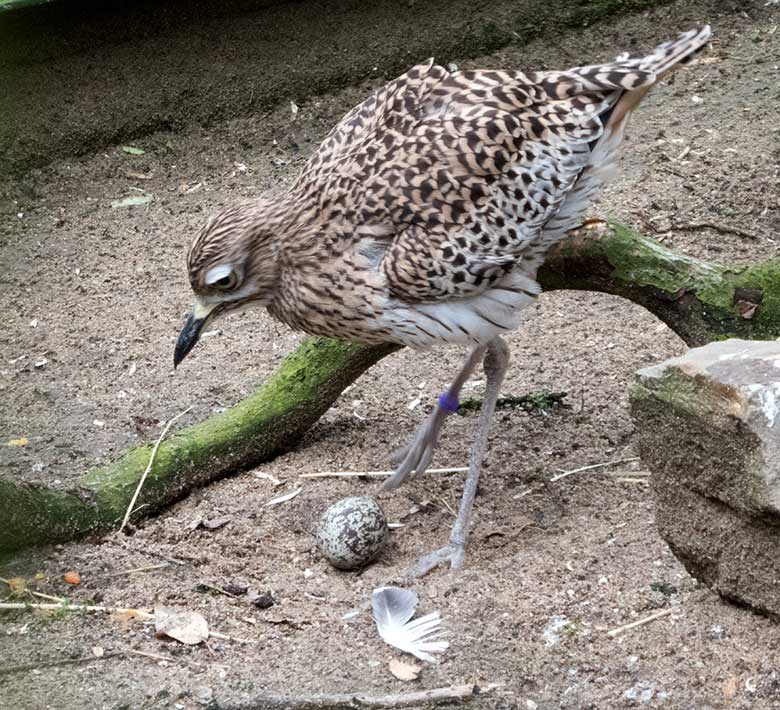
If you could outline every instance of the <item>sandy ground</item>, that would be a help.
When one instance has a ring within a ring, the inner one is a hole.
[[[279,507],[264,507],[270,498],[298,487],[301,472],[385,469],[388,452],[405,441],[460,362],[458,350],[392,355],[355,383],[296,449],[260,468],[285,482],[279,488],[247,471],[194,493],[123,541],[113,537],[29,552],[0,568],[3,577],[41,573],[40,591],[115,606],[171,605],[201,612],[216,630],[254,643],[223,641],[192,647],[157,640],[147,624],[122,625],[103,616],[3,614],[0,635],[2,664],[31,664],[33,668],[0,675],[0,707],[61,708],[214,707],[267,691],[291,693],[363,691],[382,693],[466,682],[504,682],[504,691],[471,703],[484,708],[771,708],[780,705],[780,632],[773,622],[725,602],[687,575],[654,530],[651,495],[639,461],[629,461],[538,485],[563,470],[634,457],[626,391],[635,369],[681,352],[683,342],[641,308],[597,293],[552,293],[541,298],[510,342],[514,362],[503,393],[519,395],[538,390],[566,391],[571,406],[542,416],[504,410],[496,417],[466,565],[456,576],[437,571],[416,584],[422,612],[439,610],[453,644],[439,665],[426,665],[417,683],[396,681],[386,666],[397,654],[380,641],[367,613],[342,622],[341,614],[368,601],[372,588],[398,579],[418,556],[445,541],[460,494],[459,476],[428,476],[381,500],[391,521],[403,521],[380,560],[360,574],[335,572],[312,548],[317,517],[329,504],[348,494],[372,492],[366,481],[305,481],[300,495]],[[230,202],[288,182],[329,127],[371,88],[367,85],[301,103],[296,119],[286,106],[271,114],[180,134],[158,133],[134,142],[146,154],[133,156],[114,146],[82,160],[57,162],[0,187],[0,267],[3,283],[0,377],[2,440],[27,436],[26,447],[0,447],[5,475],[66,487],[93,464],[110,460],[131,443],[157,438],[160,423],[193,404],[185,425],[231,405],[263,381],[300,337],[255,312],[226,318],[175,374],[171,366],[173,344],[191,299],[183,266],[187,244],[207,214]],[[625,152],[624,172],[598,208],[699,257],[725,260],[775,256],[780,218],[779,11],[755,2],[739,13],[720,3],[685,2],[525,47],[513,47],[467,65],[549,68],[607,58],[619,51],[649,47],[679,30],[710,21],[719,39],[705,62],[654,92],[633,122]],[[436,465],[463,466],[474,415],[448,421]],[[614,638],[605,632],[668,607],[672,614]],[[749,231],[755,240],[687,226],[705,221]],[[246,585],[250,592],[233,596],[211,593],[206,586]],[[277,604],[264,610],[251,604],[253,593],[270,592]],[[60,577],[73,568],[84,578],[79,589],[66,588]],[[149,195],[146,205],[112,208],[112,200]],[[226,516],[230,522],[218,529],[194,528],[195,522]],[[128,648],[158,654],[168,661],[120,654]],[[166,567],[131,575],[123,571],[168,562]],[[47,667],[44,662],[83,658],[95,660]],[[468,392],[480,397],[482,384],[477,378]]]

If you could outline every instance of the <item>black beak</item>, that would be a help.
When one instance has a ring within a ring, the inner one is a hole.
[[[190,314],[187,319],[181,331],[175,347],[174,358],[174,368],[176,368],[198,342],[202,330],[209,317],[203,318],[196,318],[194,314]]]

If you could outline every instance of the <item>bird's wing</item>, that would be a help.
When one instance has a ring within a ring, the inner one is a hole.
[[[381,263],[391,294],[406,301],[431,302],[461,298],[481,293],[526,259],[531,277],[550,243],[543,238],[545,225],[554,218],[578,183],[589,200],[600,181],[582,182],[583,175],[612,161],[626,115],[658,78],[705,45],[710,32],[706,27],[664,44],[643,58],[621,57],[610,63],[536,74],[490,71],[450,72],[433,64],[419,65],[379,91],[347,115],[331,133],[308,166],[302,178],[324,221],[382,225],[387,252]],[[563,235],[566,225],[579,218],[588,201],[581,198],[555,226],[556,239]],[[614,146],[598,149],[610,125]]]

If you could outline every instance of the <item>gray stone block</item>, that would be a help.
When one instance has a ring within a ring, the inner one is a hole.
[[[689,350],[685,355],[640,371],[631,392],[631,404],[640,456],[651,471],[658,530],[691,574],[727,597],[780,618],[780,391],[780,341],[728,340]]]

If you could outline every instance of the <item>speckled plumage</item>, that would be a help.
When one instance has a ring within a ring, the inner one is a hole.
[[[193,288],[207,299],[217,297],[228,309],[258,298],[274,316],[295,328],[318,334],[372,342],[393,341],[422,348],[441,342],[480,344],[518,325],[519,313],[539,291],[534,278],[547,250],[578,222],[611,168],[627,114],[659,76],[706,44],[709,29],[689,32],[640,58],[620,57],[612,63],[537,74],[493,71],[450,72],[430,62],[415,67],[355,107],[329,134],[288,193],[278,200],[261,199],[226,210],[208,223],[192,246],[188,262]],[[242,274],[241,284],[233,293],[204,288],[202,273],[226,260]]]

